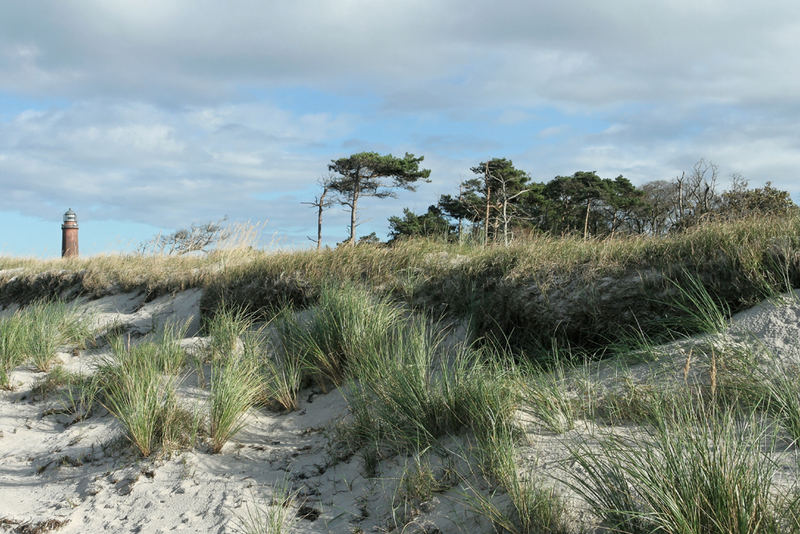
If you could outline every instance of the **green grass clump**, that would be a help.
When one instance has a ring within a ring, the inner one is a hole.
[[[661,423],[643,436],[627,439],[611,436],[602,437],[595,449],[586,443],[573,449],[573,457],[584,473],[575,476],[572,487],[585,498],[596,514],[603,519],[605,527],[617,532],[726,533],[780,533],[784,508],[770,492],[775,467],[769,456],[769,440],[754,417],[737,417],[734,412],[694,413],[680,411],[673,414],[665,413]]]
[[[0,387],[5,388],[10,388],[10,374],[13,369],[23,363],[25,359],[25,351],[24,347],[26,335],[25,325],[19,313],[17,313],[11,316],[0,319]]]
[[[205,323],[205,329],[210,339],[208,347],[209,355],[212,360],[227,358],[235,352],[239,340],[252,325],[252,318],[241,308],[226,306],[222,305]]]
[[[45,375],[37,380],[32,387],[32,391],[35,395],[45,399],[72,381],[79,374],[68,371],[59,365],[54,367]]]
[[[458,473],[454,466],[453,458],[449,453],[439,456],[429,451],[416,453],[406,460],[404,467],[397,480],[397,484],[391,500],[392,522],[397,532],[410,531],[417,531],[414,527],[415,521],[428,505],[433,503],[436,494],[444,493],[459,483]],[[433,455],[438,456],[440,466],[436,468],[432,467],[431,459]]]
[[[220,451],[227,441],[243,427],[245,414],[258,400],[261,387],[257,363],[250,358],[242,357],[229,357],[222,359],[215,360],[212,365],[210,381],[209,416],[210,426],[209,433],[212,444],[212,450],[216,453]]]
[[[603,390],[598,389],[594,392],[594,396],[587,401],[586,416],[601,423],[614,425],[623,424],[649,425],[658,424],[666,412],[677,409],[685,409],[695,404],[711,404],[713,400],[707,388],[688,388],[681,384],[659,383],[653,380],[638,381],[629,376],[624,376]]]
[[[463,346],[447,349],[432,332],[425,318],[415,318],[386,331],[372,351],[365,353],[349,367],[352,378],[345,386],[345,394],[354,417],[353,430],[357,443],[381,444],[391,450],[402,452],[422,450],[443,436],[469,430],[478,434],[485,431],[496,419],[509,420],[516,406],[517,399],[506,365],[510,361],[499,354],[489,354]]]
[[[673,308],[672,319],[667,321],[667,325],[678,331],[693,333],[700,333],[721,334],[728,329],[731,312],[729,304],[713,295],[698,276],[685,271],[680,275],[681,281],[669,280],[677,292],[677,294],[670,304]]]
[[[350,285],[340,289],[326,284],[322,289],[316,306],[307,321],[293,320],[279,327],[278,331],[281,337],[281,343],[286,352],[301,355],[309,368],[322,378],[338,385],[344,381],[349,372],[350,365],[374,353],[401,316],[401,309],[386,298],[376,298],[369,292]]]
[[[46,398],[54,394],[59,396],[62,407],[59,412],[75,415],[74,423],[90,416],[101,398],[102,390],[99,377],[96,373],[88,375],[80,373],[67,371],[62,366],[55,366],[47,374],[34,385],[33,390],[36,394]]]
[[[796,444],[800,444],[800,366],[775,363],[771,368],[761,372],[762,380],[768,402],[768,406],[776,416],[785,430]]]
[[[39,300],[16,312],[12,316],[0,319],[0,381],[6,388],[8,384],[8,374],[13,367],[29,360],[37,371],[45,372],[50,369],[56,357],[57,350],[67,344],[71,344],[77,347],[84,347],[91,334],[88,320],[77,315],[74,307],[58,300],[47,301]]]
[[[190,318],[183,323],[176,321],[168,321],[163,324],[153,337],[153,342],[158,348],[156,355],[157,364],[162,371],[166,373],[175,375],[181,372],[185,367],[187,358],[186,351],[182,348],[181,343],[187,332],[192,319]]]
[[[750,339],[749,343],[711,348],[712,355],[716,355],[715,365],[708,372],[715,373],[715,377],[709,381],[716,391],[715,401],[719,404],[769,414],[779,423],[795,443],[800,443],[800,366],[795,362],[784,360],[756,341]],[[710,357],[701,350],[698,355]]]
[[[298,497],[298,491],[292,489],[289,481],[285,479],[279,481],[272,486],[272,495],[270,500],[263,506],[247,503],[245,507],[245,514],[236,518],[236,531],[245,534],[285,534],[291,531],[293,524],[297,521],[295,508]]]
[[[800,445],[800,372],[800,367],[797,363],[784,361],[768,350],[759,354],[752,352],[742,352],[725,376],[727,381],[731,382],[731,388],[735,388],[747,406],[767,412],[776,420],[795,443]]]
[[[58,348],[67,344],[72,344],[83,347],[91,334],[87,320],[76,315],[74,307],[62,301],[40,301],[26,307],[22,312],[27,324],[27,352],[37,370],[45,372],[50,369]]]
[[[442,336],[432,333],[441,330],[438,325],[431,325],[425,317],[414,317],[396,325],[381,337],[373,348],[349,364],[350,379],[345,383],[344,390],[353,418],[349,436],[354,446],[362,448],[368,473],[374,471],[380,452],[416,454],[437,444],[437,440],[448,435],[465,434],[475,443],[483,473],[490,477],[511,500],[512,510],[501,510],[477,491],[470,502],[475,510],[488,518],[497,526],[511,532],[566,532],[565,507],[560,497],[533,478],[525,478],[519,475],[514,454],[518,431],[513,416],[520,402],[519,388],[523,376],[509,354],[492,346],[478,348],[461,344],[447,344]],[[436,481],[421,463],[416,470],[404,474],[401,483],[405,506],[425,498],[435,489]]]
[[[548,369],[534,370],[528,374],[521,382],[523,405],[521,409],[533,415],[541,425],[552,432],[559,434],[566,432],[574,428],[575,420],[577,415],[576,402],[571,396],[567,375],[568,365],[558,353],[558,349],[554,347],[554,353],[551,364]]]
[[[145,458],[160,448],[167,452],[189,445],[195,440],[197,429],[196,418],[182,407],[177,399],[176,390],[178,379],[174,376],[165,374],[165,363],[159,358],[160,346],[149,342],[124,348],[120,340],[114,343],[113,355],[99,366],[96,374],[103,387],[103,404],[122,424],[129,439]]]
[[[262,383],[262,404],[276,404],[288,412],[297,409],[298,401],[298,394],[304,379],[309,370],[303,352],[292,346],[285,345],[286,340],[293,339],[293,334],[301,327],[298,321],[294,310],[288,306],[280,309],[275,315],[270,324],[275,326],[277,334],[273,339],[265,340],[258,334],[246,337],[244,344],[246,353],[254,352],[259,363],[259,371]]]
[[[129,338],[127,342],[121,337],[112,338],[110,345],[113,353],[118,359],[123,360],[133,358],[153,366],[154,370],[160,373],[174,375],[179,375],[186,365],[187,356],[185,351],[181,346],[181,341],[188,328],[189,320],[183,323],[167,321],[159,330],[132,346]]]
[[[469,491],[466,497],[466,504],[477,513],[490,521],[500,531],[515,534],[537,534],[542,533],[565,534],[571,531],[568,523],[566,503],[561,495],[556,492],[554,488],[545,486],[540,478],[531,473],[520,474],[516,451],[515,427],[507,422],[500,421],[490,431],[478,436],[476,451],[484,477],[496,484],[499,490],[507,494],[511,507],[501,507],[495,501],[496,491],[487,496],[470,483],[465,484]]]
[[[35,369],[41,372],[47,372],[55,359],[57,349],[64,344],[64,338],[58,324],[50,322],[44,321],[42,322],[30,325],[28,344],[28,355]]]
[[[101,397],[103,389],[101,384],[97,375],[85,375],[75,373],[66,383],[64,389],[63,403],[64,407],[67,412],[75,415],[75,421],[79,421],[85,419],[93,414]]]

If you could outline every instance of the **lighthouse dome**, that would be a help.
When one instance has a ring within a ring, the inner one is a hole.
[[[64,213],[63,220],[65,223],[72,222],[77,222],[77,216],[75,212],[70,208]]]

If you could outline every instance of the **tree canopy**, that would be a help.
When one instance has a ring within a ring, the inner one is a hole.
[[[400,238],[418,236],[427,236],[425,237],[437,236],[447,238],[451,230],[451,225],[444,216],[441,209],[433,205],[428,207],[427,212],[418,216],[406,207],[403,211],[403,217],[393,216],[389,218],[390,232],[390,236],[392,241]]]
[[[363,152],[331,161],[327,168],[336,175],[327,184],[330,190],[339,195],[340,203],[349,207],[351,212],[349,244],[355,244],[358,202],[360,198],[369,196],[383,198],[396,196],[394,190],[399,188],[414,191],[417,181],[429,181],[430,170],[420,168],[419,164],[424,160],[423,156],[416,157],[412,154],[407,153],[401,158],[390,155],[380,155],[374,152]]]
[[[746,180],[735,174],[730,190],[718,191],[718,169],[716,164],[700,159],[691,169],[670,180],[655,180],[636,187],[627,177],[603,178],[594,171],[578,171],[568,176],[557,176],[546,182],[533,181],[529,173],[514,166],[511,160],[504,158],[491,158],[470,168],[475,177],[460,182],[457,194],[442,194],[437,202],[420,215],[404,208],[402,216],[389,216],[390,240],[413,236],[441,236],[448,239],[457,236],[460,243],[466,235],[485,244],[492,242],[508,245],[515,235],[522,233],[541,232],[557,235],[578,235],[586,239],[640,234],[659,235],[681,231],[708,221],[758,216],[785,215],[799,211],[788,192],[774,188],[769,181],[762,188],[748,189]],[[355,244],[358,201],[362,196],[395,197],[397,188],[414,191],[418,181],[429,181],[430,170],[419,167],[424,157],[406,153],[403,158],[371,152],[362,152],[332,161],[328,167],[331,173],[322,190],[331,192],[339,203],[350,208],[349,238],[342,243]],[[322,203],[322,196],[311,205]]]

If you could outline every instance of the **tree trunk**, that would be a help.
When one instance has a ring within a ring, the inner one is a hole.
[[[616,211],[615,211],[613,216],[611,232],[610,237],[613,239],[617,225],[618,215]]]
[[[356,240],[355,236],[356,232],[356,222],[357,204],[360,192],[359,187],[359,182],[357,181],[354,187],[352,199],[351,215],[349,244],[355,247]]]
[[[489,180],[489,174],[488,161],[485,168],[485,176],[486,198],[485,214],[484,229],[484,246],[488,245],[489,222],[490,212],[491,188]]]
[[[328,187],[324,187],[321,195],[319,199],[318,210],[318,227],[316,247],[319,251],[321,247],[322,225],[324,202],[325,197],[328,191]]]
[[[507,247],[509,246],[508,229],[508,224],[509,220],[508,219],[507,212],[508,200],[504,198],[503,207],[503,226],[504,246]]]
[[[583,237],[585,241],[588,237],[588,225],[590,210],[591,203],[591,199],[590,197],[587,201],[586,214],[585,216],[584,231]]]
[[[458,239],[459,245],[463,244],[463,220],[460,216],[458,219]],[[463,186],[461,183],[459,186],[459,208],[463,207]]]

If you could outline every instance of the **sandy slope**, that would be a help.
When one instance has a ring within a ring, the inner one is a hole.
[[[58,402],[34,398],[30,386],[43,375],[21,367],[13,373],[14,391],[0,392],[0,529],[21,531],[21,525],[53,520],[65,522],[58,532],[235,532],[237,518],[269,503],[275,487],[286,481],[299,493],[289,511],[300,515],[291,528],[297,532],[388,532],[414,519],[405,532],[490,532],[492,527],[469,511],[458,485],[442,491],[430,502],[409,509],[404,507],[396,486],[408,459],[397,457],[381,462],[377,478],[367,478],[360,455],[342,457],[331,445],[336,424],[347,415],[346,403],[339,392],[302,391],[300,409],[292,414],[278,414],[264,410],[251,410],[244,430],[217,455],[201,449],[176,454],[171,457],[141,460],[134,454],[114,417],[104,413],[73,424],[70,416],[48,413]],[[93,316],[98,326],[119,324],[134,337],[143,335],[167,320],[191,320],[190,335],[197,334],[200,292],[193,290],[147,302],[138,294],[115,295],[79,304]],[[768,302],[735,317],[732,331],[739,336],[754,336],[786,358],[797,358],[800,329],[800,297],[779,302]],[[591,432],[592,423],[584,422],[565,436],[554,436],[530,424],[530,446],[521,449],[520,462],[544,474],[570,469],[564,444]],[[67,369],[88,371],[107,347],[60,356]],[[185,399],[200,406],[207,394],[188,377],[180,388]],[[780,473],[787,485],[797,480],[796,465],[788,458]],[[195,337],[184,340],[188,350],[196,350],[204,341]],[[457,453],[461,445],[456,439],[446,445]],[[441,471],[459,455],[455,454],[448,460],[441,460]],[[673,375],[679,374],[678,360],[670,364]],[[576,519],[586,519],[586,512],[575,511]],[[570,500],[577,509],[581,503],[574,498]]]
[[[44,375],[21,367],[13,374],[14,392],[0,392],[0,517],[8,530],[53,519],[67,522],[58,532],[235,532],[238,518],[270,503],[274,486],[287,483],[299,493],[291,511],[300,515],[291,529],[298,532],[349,532],[390,530],[405,512],[391,509],[398,479],[407,458],[383,462],[378,478],[365,478],[361,456],[340,457],[330,446],[334,425],[347,415],[346,404],[339,392],[302,391],[299,411],[282,415],[264,410],[251,410],[244,429],[218,455],[202,450],[179,453],[169,458],[141,459],[132,451],[116,419],[105,413],[73,424],[71,416],[46,413],[59,405],[56,399],[42,400],[32,395],[31,386]],[[190,332],[197,332],[200,292],[193,290],[145,303],[142,295],[124,293],[80,304],[95,318],[97,328],[113,324],[122,326],[133,338],[146,334],[167,320],[191,320]],[[417,520],[420,525],[435,521],[442,533],[475,529],[475,522],[466,517],[455,490],[436,499],[439,506],[428,505]],[[103,356],[108,347],[83,352],[77,356],[67,353],[58,354],[66,369],[89,372],[94,361]],[[207,394],[187,377],[180,389],[184,398],[200,407]],[[183,341],[189,351],[204,343],[199,337]]]

